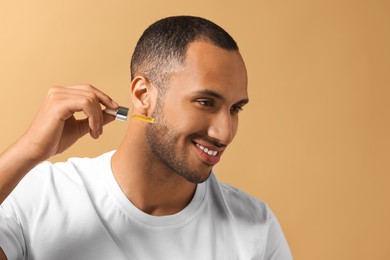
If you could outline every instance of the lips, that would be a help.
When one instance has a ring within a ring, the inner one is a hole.
[[[196,142],[196,146],[200,149],[207,154],[212,156],[216,156],[218,152],[219,151],[214,151],[205,147],[204,147],[201,145],[197,143]]]
[[[222,152],[222,150],[219,150],[213,149],[210,147],[205,147],[205,146],[198,143],[194,142],[196,149],[200,158],[203,162],[209,166],[212,166],[218,163],[220,159]]]

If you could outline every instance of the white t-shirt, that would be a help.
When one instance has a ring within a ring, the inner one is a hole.
[[[96,158],[72,158],[68,162],[52,164],[48,162],[43,163],[34,168],[20,183],[0,207],[0,246],[10,260],[17,259],[57,260],[86,259],[91,260],[106,259],[140,259],[145,260],[154,259],[197,259],[224,259],[259,259],[288,260],[292,258],[288,245],[278,222],[269,207],[264,203],[228,185],[219,183],[213,173],[206,182],[197,186],[196,192],[190,204],[179,213],[167,216],[151,216],[136,208],[126,197],[113,176],[111,168],[112,151]]]

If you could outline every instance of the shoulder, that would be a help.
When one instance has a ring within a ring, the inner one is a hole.
[[[213,203],[217,203],[219,210],[224,212],[223,214],[227,216],[227,219],[231,220],[237,230],[237,234],[242,235],[241,239],[244,241],[249,241],[248,244],[249,244],[256,240],[255,246],[264,245],[265,249],[265,255],[264,259],[292,259],[291,253],[287,242],[280,225],[275,215],[268,205],[268,204],[248,194],[243,191],[228,184],[219,182],[216,179],[214,175],[212,175],[210,181],[210,191],[211,189]]]
[[[34,187],[36,185],[40,186],[49,184],[54,185],[60,183],[64,185],[71,183],[76,185],[81,184],[82,180],[80,175],[91,172],[98,167],[99,158],[103,156],[100,156],[96,158],[70,158],[64,162],[58,162],[54,163],[47,161],[41,163],[31,170],[22,180],[18,185],[17,189],[28,189],[28,187]]]
[[[253,221],[258,222],[268,222],[271,212],[267,204],[261,200],[237,188],[226,183],[220,182],[216,179],[215,175],[211,175],[211,188],[214,194],[214,199],[221,201],[218,203],[223,203],[225,208],[233,215],[240,218],[244,217]]]
[[[42,181],[42,179],[53,178],[67,179],[76,183],[78,183],[80,178],[80,174],[93,173],[102,168],[102,166],[107,159],[110,159],[113,152],[109,152],[99,156],[95,158],[84,157],[84,158],[73,157],[64,162],[58,162],[54,163],[47,161],[42,163],[38,165],[29,172],[23,179],[21,183],[27,182],[32,183],[30,182]]]
[[[76,196],[85,193],[86,188],[86,184],[99,178],[97,173],[101,167],[100,165],[102,160],[106,154],[105,154],[96,158],[71,158],[67,161],[54,163],[46,161],[38,165],[29,172],[20,182],[8,197],[3,205],[11,207],[15,210],[18,208],[24,212],[31,207],[36,208],[36,204],[49,203],[54,200],[72,199]]]
[[[255,197],[249,194],[244,191],[229,184],[221,182],[218,182],[222,192],[232,200],[236,200],[240,202],[244,202],[249,203],[249,205],[257,207],[265,207],[266,203]]]

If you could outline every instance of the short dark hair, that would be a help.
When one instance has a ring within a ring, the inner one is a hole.
[[[171,74],[180,66],[184,64],[186,52],[189,44],[195,41],[204,41],[227,50],[237,51],[238,47],[235,41],[226,31],[216,24],[203,18],[191,16],[175,16],[162,19],[149,26],[144,32],[140,38],[135,48],[131,61],[130,67],[132,80],[138,75],[146,77],[152,83],[159,87],[163,87]]]

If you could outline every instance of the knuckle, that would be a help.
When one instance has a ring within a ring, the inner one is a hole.
[[[83,99],[82,98],[81,102],[83,106],[90,106],[92,102],[93,103],[90,98],[87,97]]]
[[[93,92],[88,92],[87,94],[88,98],[92,99],[90,100],[93,101],[98,99],[97,95]]]
[[[57,96],[58,98],[58,92],[54,90],[50,90],[47,94],[46,96],[46,100],[50,101],[54,101],[58,99]]]
[[[95,89],[92,85],[88,84],[82,84],[84,85],[80,86],[86,90],[91,91]]]
[[[49,89],[47,94],[50,95],[59,91],[62,87],[60,86],[51,86]]]

